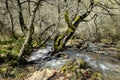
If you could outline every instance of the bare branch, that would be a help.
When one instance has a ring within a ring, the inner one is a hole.
[[[112,16],[116,15],[117,14],[112,14],[108,7],[107,7],[104,5],[100,3],[96,6],[98,6],[105,10],[105,12],[106,10],[108,14],[111,18],[111,20],[112,18],[114,22],[115,20]]]
[[[23,4],[27,2],[28,2],[28,0],[26,1],[24,1],[19,4]],[[36,4],[37,2],[29,0],[30,3],[31,2]]]
[[[83,21],[91,12],[94,7],[94,0],[90,0],[89,10],[85,13],[83,15],[79,16],[79,18],[74,24],[75,27],[77,27],[81,21]]]
[[[89,20],[84,20],[81,22],[88,22],[94,19],[95,20],[97,18],[98,14],[94,14]]]
[[[57,23],[54,31],[42,42],[39,47],[44,44],[47,42],[45,41],[48,41],[50,37],[54,36],[53,35],[56,31],[59,25],[60,19],[60,8],[58,4],[58,14],[59,14],[58,18],[58,22]],[[55,25],[54,23],[53,25]],[[49,25],[49,27],[50,27],[50,26]],[[47,28],[46,27],[46,29],[47,29]]]
[[[114,0],[119,6],[120,4],[117,0]]]
[[[40,35],[42,35],[48,30],[50,30],[48,29],[52,27],[56,25],[54,24],[53,24],[49,26],[42,32],[41,33]]]

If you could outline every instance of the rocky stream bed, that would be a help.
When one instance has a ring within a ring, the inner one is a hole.
[[[85,49],[81,49],[74,47],[67,48],[65,51],[59,52],[59,54],[63,54],[58,58],[54,58],[56,57],[50,58],[50,57],[48,53],[51,51],[52,51],[52,43],[49,43],[47,47],[46,48],[37,50],[32,53],[29,59],[29,62],[31,62],[33,66],[37,67],[38,71],[34,73],[25,80],[100,80],[104,79],[105,80],[120,80],[120,49],[118,48],[114,45],[110,45],[103,43],[97,43],[87,42],[86,44],[81,47],[85,47]],[[73,67],[77,62],[77,65],[82,63],[78,63],[79,60],[84,60],[87,65],[86,67],[82,68],[80,68],[80,66],[72,68],[74,70],[69,72],[69,70],[73,70],[70,68],[68,68],[72,65]],[[68,65],[66,64],[68,63],[75,60],[76,61]],[[68,71],[67,73],[68,74],[62,73],[65,71],[63,70]],[[44,75],[44,77],[40,77],[40,75]],[[81,78],[79,77],[78,76],[82,75]],[[39,76],[39,78],[37,79],[37,76]],[[74,76],[75,74],[76,76],[76,77]],[[75,73],[70,73],[73,72]],[[80,73],[82,74],[77,74]],[[79,67],[79,69],[77,68]],[[102,78],[101,76],[102,74]],[[92,71],[94,72],[91,72]],[[48,77],[45,77],[46,76]],[[85,78],[82,78],[83,77]]]

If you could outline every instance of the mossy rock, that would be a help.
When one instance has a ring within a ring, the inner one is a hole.
[[[84,79],[84,77],[81,73],[81,69],[85,67],[86,65],[85,61],[84,61],[80,59],[75,59],[68,61],[62,68],[62,70],[61,68],[62,73],[66,74],[70,74],[68,73],[72,74],[71,79],[73,80],[77,80],[77,78],[82,79]]]
[[[100,72],[95,72],[93,73],[91,78],[94,80],[103,80],[102,75]]]
[[[62,67],[61,71],[62,69],[63,73],[75,72],[76,70],[80,69],[85,68],[86,64],[86,62],[84,60],[80,59],[74,59],[69,61]]]
[[[84,60],[80,59],[77,60],[79,66],[81,67],[79,68],[85,68],[86,66],[86,62]]]
[[[102,78],[102,74],[98,72],[95,72],[91,69],[90,68],[86,63],[84,60],[80,59],[73,59],[69,61],[61,68],[61,72],[66,75],[68,74],[72,74],[71,78],[69,79],[74,80],[88,80],[86,79],[93,80],[104,80]]]

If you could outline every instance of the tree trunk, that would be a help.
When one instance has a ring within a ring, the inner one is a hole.
[[[21,29],[25,36],[26,31],[27,33],[27,28],[24,22],[23,13],[22,14],[22,9],[21,5],[20,0],[17,0],[19,12],[18,11],[19,15],[19,20]]]
[[[21,48],[18,56],[19,60],[20,61],[23,57],[24,55],[28,55],[29,52],[30,54],[30,49],[32,41],[32,36],[34,32],[34,22],[37,10],[39,7],[41,0],[38,0],[36,7],[34,9],[31,14],[28,27],[28,31],[26,37],[26,38],[23,45],[22,44],[22,48]]]
[[[54,52],[50,55],[54,55],[57,51],[58,52],[66,47],[65,46],[65,45],[67,42],[73,35],[77,28],[81,21],[82,22],[84,19],[85,18],[89,15],[91,11],[87,11],[86,13],[80,16],[76,16],[74,20],[73,19],[73,23],[69,18],[68,12],[65,13],[64,17],[66,22],[68,26],[68,27],[67,31],[60,35],[58,35],[55,37],[54,44]]]
[[[12,13],[10,11],[8,3],[8,0],[5,0],[6,9],[9,15],[11,24],[12,30],[12,37],[17,38],[15,35],[14,26],[14,21]]]

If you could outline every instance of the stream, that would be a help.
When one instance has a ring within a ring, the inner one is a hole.
[[[59,52],[65,54],[66,56],[58,58],[54,58],[50,59],[48,58],[50,57],[48,53],[53,50],[53,44],[51,43],[48,44],[46,48],[37,50],[32,53],[29,59],[29,61],[34,63],[33,66],[35,66],[39,68],[40,69],[47,68],[51,68],[58,69],[58,70],[68,61],[72,59],[74,59],[79,58],[84,60],[94,69],[102,72],[103,75],[105,80],[120,80],[120,60],[115,58],[116,57],[110,56],[113,54],[119,53],[120,55],[120,52],[113,49],[114,50],[98,50],[102,47],[100,46],[106,46],[102,44],[97,44],[97,45],[94,43],[89,42],[89,47],[88,45],[87,49],[81,51],[80,49],[74,48],[69,48],[62,52]]]

